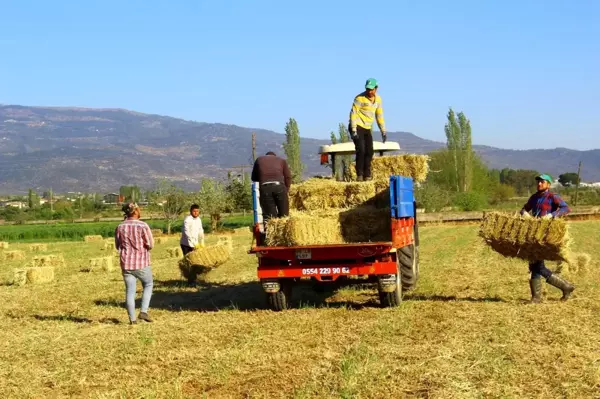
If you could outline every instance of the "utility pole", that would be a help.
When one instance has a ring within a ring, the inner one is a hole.
[[[252,135],[252,157],[253,163],[256,159],[256,133],[253,132]]]
[[[582,161],[579,162],[577,177],[576,188],[574,206],[577,206],[578,196],[578,191],[580,183],[580,178],[582,163]]]

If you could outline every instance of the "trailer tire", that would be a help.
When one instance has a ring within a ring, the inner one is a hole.
[[[396,307],[400,305],[402,301],[402,297],[403,295],[402,290],[401,277],[400,273],[396,273],[396,289],[392,292],[387,292],[379,291],[380,302],[383,307]]]
[[[415,288],[419,275],[419,255],[418,246],[411,244],[411,245],[398,249],[397,254],[397,260],[401,276],[402,288],[405,290],[411,290]]]
[[[291,296],[291,285],[282,282],[280,290],[274,293],[266,293],[267,297],[267,302],[270,309],[274,311],[280,311],[288,309]]]

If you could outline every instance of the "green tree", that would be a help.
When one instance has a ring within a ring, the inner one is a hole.
[[[183,190],[167,180],[160,180],[157,191],[161,194],[157,199],[159,201],[163,200],[162,209],[163,217],[167,226],[167,232],[169,235],[173,224],[178,221],[187,204],[187,196]]]
[[[286,141],[284,144],[284,148],[286,155],[288,164],[292,174],[292,183],[299,183],[302,179],[304,166],[301,160],[300,137],[297,123],[295,119],[290,118],[285,127]]]
[[[129,201],[136,202],[141,200],[141,191],[139,187],[134,185],[135,186],[121,186],[119,190],[119,194],[123,197],[124,201]]]
[[[33,209],[39,206],[40,204],[40,197],[31,189],[29,189],[28,194],[28,205],[29,209]]]
[[[451,160],[453,167],[454,174],[449,176],[453,185],[457,192],[466,192],[471,190],[473,178],[473,162],[475,157],[472,148],[472,137],[470,121],[463,112],[455,114],[452,108],[450,108],[447,115],[447,122],[445,126],[445,132],[447,140],[447,148],[452,156]]]
[[[229,197],[228,203],[232,204],[232,210],[237,211],[241,210],[246,211],[252,210],[253,206],[252,201],[251,183],[249,174],[247,173],[242,176],[234,176],[230,175],[227,183],[226,191]]]
[[[232,208],[231,198],[228,194],[225,185],[217,181],[206,178],[201,180],[201,186],[199,191],[196,196],[196,202],[199,206],[202,213],[210,216],[211,229],[215,231],[220,228],[221,220],[221,214]]]
[[[565,187],[570,187],[568,186],[576,185],[580,183],[577,173],[570,172],[559,175],[558,181]]]

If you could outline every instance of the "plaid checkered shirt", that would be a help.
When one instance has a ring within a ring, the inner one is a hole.
[[[150,265],[150,254],[149,250],[153,248],[154,242],[150,228],[147,223],[134,218],[128,218],[119,224],[115,231],[115,244],[116,248],[120,253],[120,265],[123,270],[138,270]]]
[[[544,192],[538,192],[531,196],[527,203],[523,206],[522,213],[525,211],[529,212],[533,217],[542,217],[548,214],[550,214],[555,217],[563,216],[569,213],[570,209],[566,202],[558,195],[547,190]]]

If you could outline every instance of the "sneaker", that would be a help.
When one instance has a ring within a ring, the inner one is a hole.
[[[143,312],[141,312],[138,317],[138,319],[143,320],[147,322],[152,322],[152,319],[150,319],[147,313]]]

